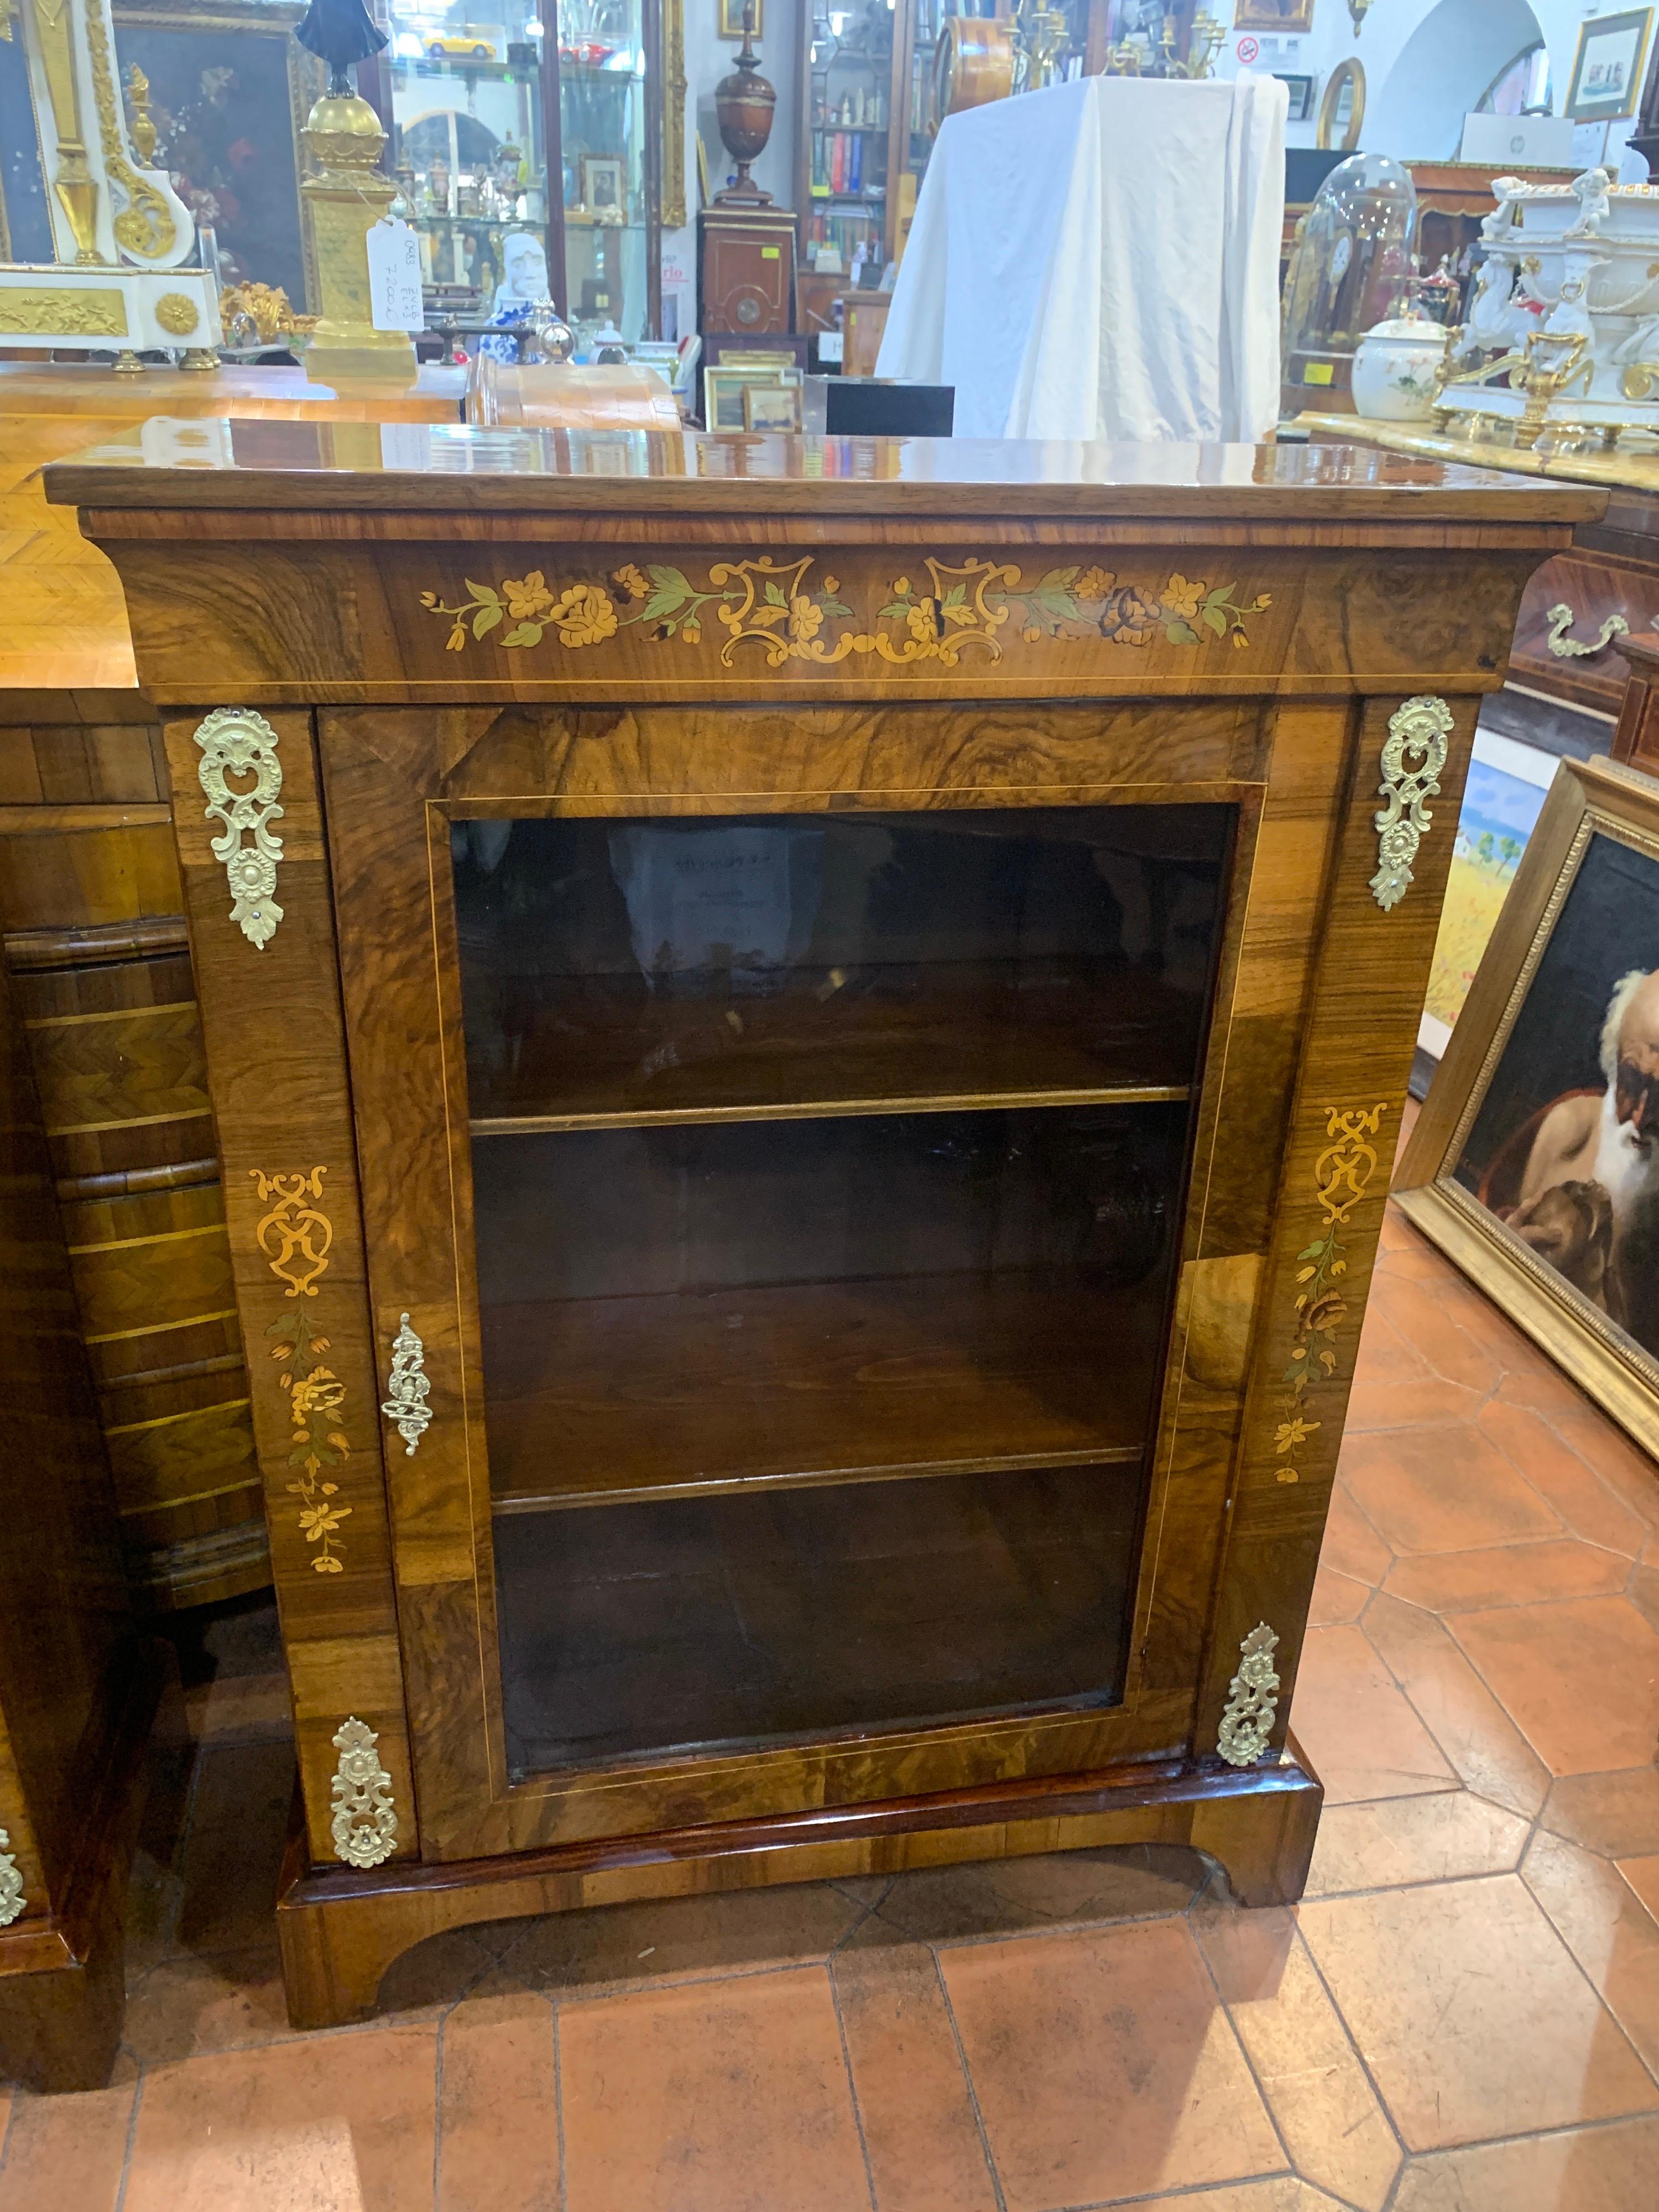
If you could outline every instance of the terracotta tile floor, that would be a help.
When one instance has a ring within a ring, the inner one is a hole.
[[[292,1769],[272,1614],[251,1606],[212,1625],[189,1698],[192,1741],[161,1750],[132,1898],[127,2045],[114,2087],[92,2096],[13,2099],[0,2159],[0,2212],[1051,2212],[1121,2203],[1204,2212],[1659,2212],[1659,1475],[1396,1217],[1389,1221],[1297,1705],[1296,1727],[1330,1790],[1308,1897],[1297,1911],[1242,1912],[1194,1857],[1171,1850],[1094,1853],[489,1927],[435,1939],[395,1967],[373,2026],[301,2038],[286,2029],[270,1917]]]

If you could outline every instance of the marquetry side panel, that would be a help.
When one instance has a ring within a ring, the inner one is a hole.
[[[1272,1231],[1281,1149],[1295,1091],[1299,1046],[1318,947],[1320,916],[1340,819],[1341,771],[1356,714],[1349,702],[1281,703],[1265,717],[1271,747],[1266,792],[1246,816],[1198,1115],[1183,1261],[1158,1452],[1158,1476],[1146,1538],[1152,1567],[1143,1640],[1145,1692],[1182,1698],[1183,1741],[1188,1741],[1236,1455],[1243,1422],[1250,1354]]]
[[[229,1268],[201,1023],[191,969],[160,727],[136,725],[21,725],[0,728],[0,889],[7,951],[58,1182],[81,1318],[113,1468],[130,1581],[143,1603],[169,1608],[240,1594],[269,1581],[263,1513]]]
[[[1382,750],[1399,696],[1366,702],[1350,760],[1322,941],[1319,945],[1259,1310],[1255,1351],[1212,1636],[1201,1695],[1198,1749],[1211,1751],[1244,1636],[1264,1620],[1281,1639],[1273,1662],[1281,1680],[1273,1743],[1284,1739],[1416,1035],[1450,859],[1478,701],[1451,697],[1456,723],[1409,888],[1392,911],[1381,908],[1369,886],[1379,864],[1376,828]],[[1305,1368],[1310,1381],[1299,1392],[1291,1379]]]
[[[415,1850],[416,1826],[404,1710],[377,1406],[380,1393],[366,1306],[364,1264],[331,902],[308,718],[288,714],[275,718],[283,778],[278,900],[283,916],[267,945],[257,948],[232,918],[230,890],[198,797],[179,805],[176,826],[198,990],[206,1036],[222,1165],[229,1262],[247,1357],[254,1441],[264,1480],[273,1569],[295,1698],[301,1771],[313,1859],[332,1863],[331,1787],[339,1759],[331,1737],[349,1714],[378,1731],[380,1759],[392,1776],[400,1855]],[[198,793],[195,715],[166,729],[174,789]]]
[[[30,1068],[8,978],[0,972],[0,1390],[6,1409],[6,1443],[0,1469],[0,1819],[22,1881],[27,1922],[62,1906],[64,1881],[80,1849],[92,1803],[88,1787],[102,1753],[114,1650],[127,1626],[110,1482],[76,1326],[76,1309]]]

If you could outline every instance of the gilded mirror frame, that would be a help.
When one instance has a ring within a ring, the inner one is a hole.
[[[1348,57],[1336,65],[1328,76],[1320,106],[1316,143],[1318,149],[1351,153],[1358,149],[1364,118],[1366,100],[1366,79],[1363,64],[1355,57]],[[1334,149],[1333,137],[1343,89],[1351,84],[1352,88],[1352,102],[1340,149]]]

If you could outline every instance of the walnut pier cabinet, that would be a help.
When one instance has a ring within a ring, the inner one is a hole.
[[[231,423],[196,466],[149,467],[136,439],[60,463],[47,482],[120,571],[142,684],[161,706],[301,1756],[301,1794],[281,1922],[292,2013],[301,2025],[362,2017],[398,1953],[448,1926],[630,1899],[1146,1839],[1202,1849],[1253,1903],[1300,1893],[1321,1796],[1285,1727],[1474,721],[1501,675],[1523,586],[1602,495],[1363,451],[674,438]]]

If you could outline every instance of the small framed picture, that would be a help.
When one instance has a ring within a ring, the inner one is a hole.
[[[723,40],[741,40],[744,35],[744,0],[717,0],[718,15],[718,36]],[[751,0],[753,13],[753,37],[757,42],[763,39],[764,27],[763,20],[764,0]]]
[[[1561,762],[1395,1178],[1395,1196],[1407,1217],[1649,1452],[1659,1451],[1659,782],[1611,762]]]
[[[620,155],[581,155],[579,170],[583,205],[596,220],[618,222],[626,217],[626,174],[624,159]]]
[[[1231,27],[1234,32],[1247,31],[1297,35],[1308,33],[1313,26],[1314,0],[1237,0]]]
[[[768,386],[751,383],[744,384],[742,395],[743,426],[745,430],[799,434],[802,428],[802,391],[799,384],[787,386]]]
[[[1564,113],[1577,122],[1614,120],[1636,113],[1644,81],[1654,11],[1650,7],[1591,17],[1581,23],[1573,70]]]
[[[1280,82],[1286,85],[1289,100],[1287,119],[1291,122],[1308,120],[1313,113],[1315,79],[1311,75],[1294,75],[1275,72]]]
[[[801,379],[799,370],[793,366],[763,366],[738,358],[704,368],[704,427],[709,431],[741,431],[749,427],[745,408],[745,392],[751,388],[775,391],[793,390],[799,402]]]

